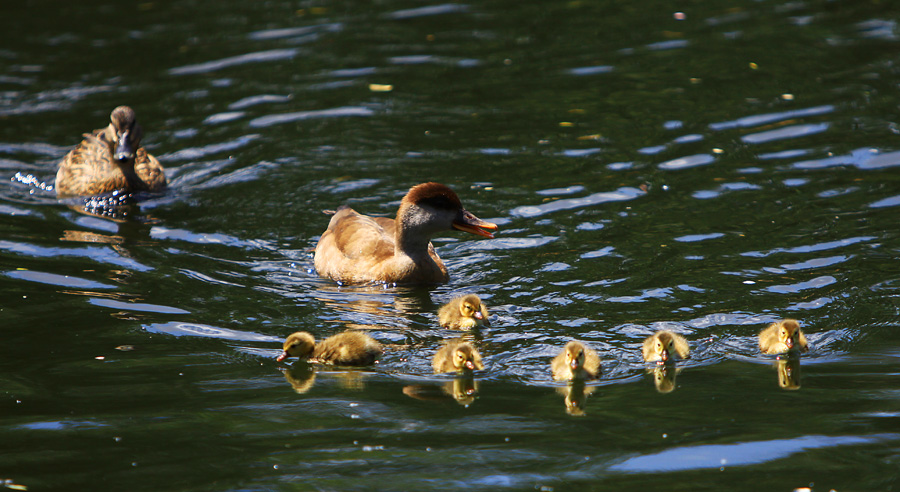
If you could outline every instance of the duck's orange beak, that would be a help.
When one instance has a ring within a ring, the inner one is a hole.
[[[289,357],[289,354],[285,351],[281,353],[276,359],[277,362],[280,362]]]
[[[480,311],[476,311],[473,315],[475,319],[482,320],[483,318],[483,316],[481,312]]]
[[[792,349],[794,344],[792,338],[788,337],[785,341],[785,345],[786,345],[788,349]]]
[[[484,221],[480,219],[463,208],[452,223],[453,227],[459,230],[488,238],[493,238],[494,236],[485,229],[497,231],[498,227],[496,224]]]
[[[474,365],[472,361],[468,361],[468,359],[464,364],[466,368],[470,370],[474,370]]]
[[[669,355],[669,353],[667,349],[664,349],[661,353],[660,355],[661,361],[665,362],[668,361]]]

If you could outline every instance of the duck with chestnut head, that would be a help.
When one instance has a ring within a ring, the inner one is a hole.
[[[687,341],[682,336],[667,330],[660,330],[644,340],[642,347],[642,354],[645,361],[650,362],[656,362],[659,364],[665,364],[676,359],[686,359],[689,354],[689,346]]]
[[[595,351],[584,346],[581,342],[575,341],[569,341],[560,353],[551,361],[551,368],[554,380],[573,380],[577,379],[586,380],[597,378],[600,372],[600,361],[599,357]]]
[[[438,315],[441,327],[453,329],[470,329],[485,326],[490,326],[487,308],[478,296],[474,294],[463,295],[455,298],[440,308]]]
[[[347,206],[341,206],[331,219],[327,229],[322,235],[315,249],[314,264],[318,274],[343,284],[354,284],[374,282],[406,284],[446,283],[449,278],[447,270],[430,241],[435,234],[455,229],[493,239],[489,230],[497,230],[496,224],[481,220],[463,207],[458,196],[450,188],[438,183],[430,182],[413,186],[402,200],[395,219],[362,215]]]
[[[84,139],[60,161],[55,185],[58,196],[62,197],[99,195],[113,192],[160,191],[166,187],[166,179],[163,168],[155,157],[151,155],[141,146],[142,128],[137,122],[134,111],[129,106],[119,106],[112,111],[109,126],[83,135]]]
[[[759,337],[759,344],[761,351],[765,354],[778,354],[808,352],[808,344],[805,336],[797,320],[791,319],[786,319],[771,324],[760,332]]]
[[[381,345],[369,336],[357,331],[346,331],[328,338],[317,344],[313,336],[307,332],[296,332],[287,337],[283,345],[283,353],[277,357],[277,361],[281,361],[289,357],[296,357],[319,363],[352,366],[362,366],[372,364],[383,351]]]

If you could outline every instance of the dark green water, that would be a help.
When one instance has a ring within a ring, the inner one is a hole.
[[[47,1],[4,5],[0,47],[0,478],[32,490],[740,490],[895,491],[900,483],[900,138],[900,27],[900,5],[893,1],[487,2],[449,4],[413,2]],[[451,272],[451,283],[435,288],[340,288],[312,272],[312,251],[329,218],[320,212],[348,202],[364,213],[391,215],[408,187],[431,179],[453,187],[469,210],[502,226],[493,241],[456,233],[434,241]],[[166,167],[171,187],[123,222],[88,216],[57,201],[52,190],[56,164],[86,131],[104,126],[119,103],[134,106],[145,130],[144,144]],[[488,368],[477,375],[478,397],[466,406],[447,396],[454,380],[430,375],[430,359],[442,340],[459,335],[436,327],[437,307],[462,291],[478,293],[491,306],[493,326],[476,337]],[[299,329],[324,337],[349,327],[365,328],[389,349],[375,369],[352,372],[275,363],[282,337]],[[563,387],[550,381],[549,360],[573,337],[597,349],[603,360],[602,380],[589,387],[582,417],[567,414]],[[784,316],[800,319],[813,349],[799,361],[800,389],[782,390],[775,361],[756,353],[756,332]],[[671,393],[658,393],[638,354],[641,339],[660,327],[683,333],[693,347]],[[390,92],[370,91],[370,84],[393,85]]]

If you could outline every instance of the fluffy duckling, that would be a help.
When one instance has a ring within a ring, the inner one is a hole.
[[[797,320],[791,319],[787,319],[773,323],[759,333],[759,344],[761,351],[765,354],[781,354],[794,351],[808,352],[808,344]]]
[[[600,370],[600,359],[595,351],[586,347],[582,343],[575,341],[570,341],[556,357],[552,360],[551,365],[552,372],[554,380],[594,379],[598,377]]]
[[[661,364],[669,362],[670,358],[686,359],[689,354],[689,346],[686,340],[682,336],[667,330],[663,330],[655,333],[644,340],[642,348],[643,357],[645,361],[650,362],[654,361]]]
[[[55,185],[58,196],[88,196],[114,192],[159,191],[166,187],[166,179],[163,168],[155,157],[151,155],[141,146],[142,128],[137,122],[134,111],[129,106],[119,106],[113,110],[110,116],[111,122],[106,128],[96,130],[89,134],[84,134],[84,139],[60,161]]]
[[[463,207],[457,195],[450,188],[438,183],[430,182],[413,186],[402,200],[395,219],[362,215],[345,205],[338,209],[316,246],[314,264],[318,274],[344,284],[373,282],[394,283],[445,283],[449,278],[447,270],[430,242],[431,237],[441,232],[456,229],[488,238],[494,238],[488,230],[497,230],[497,225],[478,218]]]
[[[488,318],[488,310],[477,295],[473,294],[464,295],[455,298],[440,308],[438,313],[440,325],[445,328],[456,329],[471,329],[485,325],[490,326]]]
[[[479,370],[484,369],[481,356],[477,350],[471,343],[458,340],[454,340],[446,344],[435,353],[432,363],[433,369],[435,373],[457,372]]]
[[[372,364],[382,352],[382,348],[380,344],[369,336],[357,331],[346,331],[328,338],[317,344],[313,336],[307,332],[297,332],[288,336],[283,346],[283,353],[277,357],[277,362],[289,357],[296,357],[314,362],[341,365],[352,365],[359,366]]]

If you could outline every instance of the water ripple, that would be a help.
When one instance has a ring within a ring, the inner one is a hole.
[[[169,69],[169,74],[178,76],[185,75],[211,72],[234,66],[252,63],[256,63],[290,59],[296,56],[300,50],[296,48],[290,49],[278,49],[248,53],[241,55],[203,63],[182,66]]]
[[[618,201],[625,201],[634,199],[646,193],[639,189],[631,187],[623,187],[611,192],[599,192],[580,198],[562,199],[545,203],[538,205],[517,207],[511,210],[510,214],[521,217],[535,217],[559,211],[598,205],[604,203]]]
[[[253,119],[249,122],[249,126],[255,128],[260,128],[275,125],[310,119],[341,117],[366,117],[374,115],[374,111],[368,108],[359,106],[345,106],[336,108],[322,110],[306,111],[264,116]]]
[[[757,144],[790,138],[794,138],[816,134],[826,131],[830,127],[830,123],[826,123],[795,125],[768,131],[745,135],[741,137],[742,141],[749,144]]]

